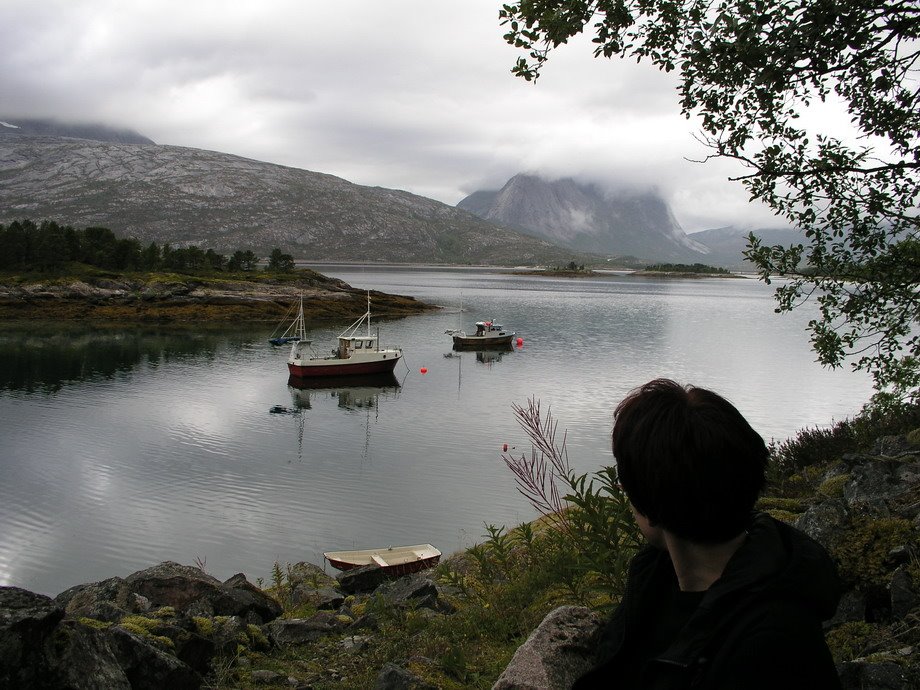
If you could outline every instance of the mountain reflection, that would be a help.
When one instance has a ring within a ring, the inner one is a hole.
[[[140,364],[156,366],[163,363],[190,358],[210,360],[227,340],[228,332],[204,332],[188,330],[160,330],[154,327],[123,328],[113,327],[88,328],[85,324],[64,325],[58,324],[7,324],[0,330],[0,390],[48,393],[54,393],[71,383],[108,379],[128,374]]]

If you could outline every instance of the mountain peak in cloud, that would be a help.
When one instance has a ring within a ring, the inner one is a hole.
[[[457,206],[490,221],[517,228],[534,235],[578,250],[604,254],[631,255],[651,260],[698,260],[708,253],[707,248],[689,238],[679,225],[666,201],[654,189],[607,191],[594,184],[580,182],[570,178],[551,180],[529,174],[518,174],[511,178],[499,191],[476,191],[459,202]]]

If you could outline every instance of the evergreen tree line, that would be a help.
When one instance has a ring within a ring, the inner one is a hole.
[[[194,245],[174,248],[167,243],[161,246],[154,242],[145,246],[134,238],[117,238],[110,229],[102,227],[88,227],[82,230],[50,221],[35,222],[30,220],[21,220],[6,225],[0,224],[0,270],[18,270],[52,272],[60,269],[69,262],[77,262],[104,269],[122,271],[147,271],[166,270],[183,272],[236,271],[254,271],[260,259],[252,250],[238,250],[228,257],[211,249],[204,250]],[[292,256],[275,247],[269,256],[268,269],[274,271],[291,271],[295,268]]]

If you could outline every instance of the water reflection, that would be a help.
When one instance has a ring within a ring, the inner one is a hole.
[[[0,390],[48,393],[59,392],[66,384],[97,380],[110,379],[128,374],[140,364],[156,366],[162,363],[190,357],[212,359],[227,336],[227,332],[161,331],[155,328],[88,327],[84,324],[5,324],[0,335]]]
[[[374,425],[378,420],[380,398],[398,394],[400,383],[392,371],[377,374],[333,377],[302,378],[291,375],[288,380],[288,388],[292,396],[293,408],[285,408],[278,406],[273,407],[269,412],[298,415],[298,459],[302,462],[304,447],[303,442],[307,416],[305,412],[313,410],[314,406],[322,407],[327,405],[326,401],[333,400],[337,408],[352,412],[365,411],[362,459],[367,460],[370,451],[371,411],[374,410]]]
[[[337,407],[348,410],[355,410],[376,408],[381,393],[394,392],[400,388],[399,381],[392,372],[361,376],[352,376],[305,378],[289,376],[288,385],[296,409],[312,409],[314,399],[335,399]]]

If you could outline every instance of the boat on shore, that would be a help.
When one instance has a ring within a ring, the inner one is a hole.
[[[374,549],[328,552],[324,552],[324,557],[334,568],[344,571],[367,565],[376,565],[386,571],[388,575],[399,576],[412,573],[436,566],[440,559],[441,552],[430,544],[422,544],[407,546],[399,546]]]
[[[331,355],[320,356],[312,349],[312,341],[306,339],[305,325],[302,300],[290,334],[285,337],[294,337],[288,361],[289,374],[299,379],[308,379],[314,377],[365,375],[393,372],[397,363],[402,358],[402,349],[397,347],[380,348],[379,343],[379,333],[371,334],[371,322],[370,299],[368,295],[367,311],[361,317],[338,336],[337,347],[332,350]],[[359,335],[359,330],[366,324],[366,332]]]
[[[479,350],[491,348],[509,348],[515,335],[514,331],[506,331],[503,326],[491,320],[476,322],[476,329],[474,333],[468,335],[464,330],[449,329],[444,332],[452,336],[454,349],[472,349]]]

